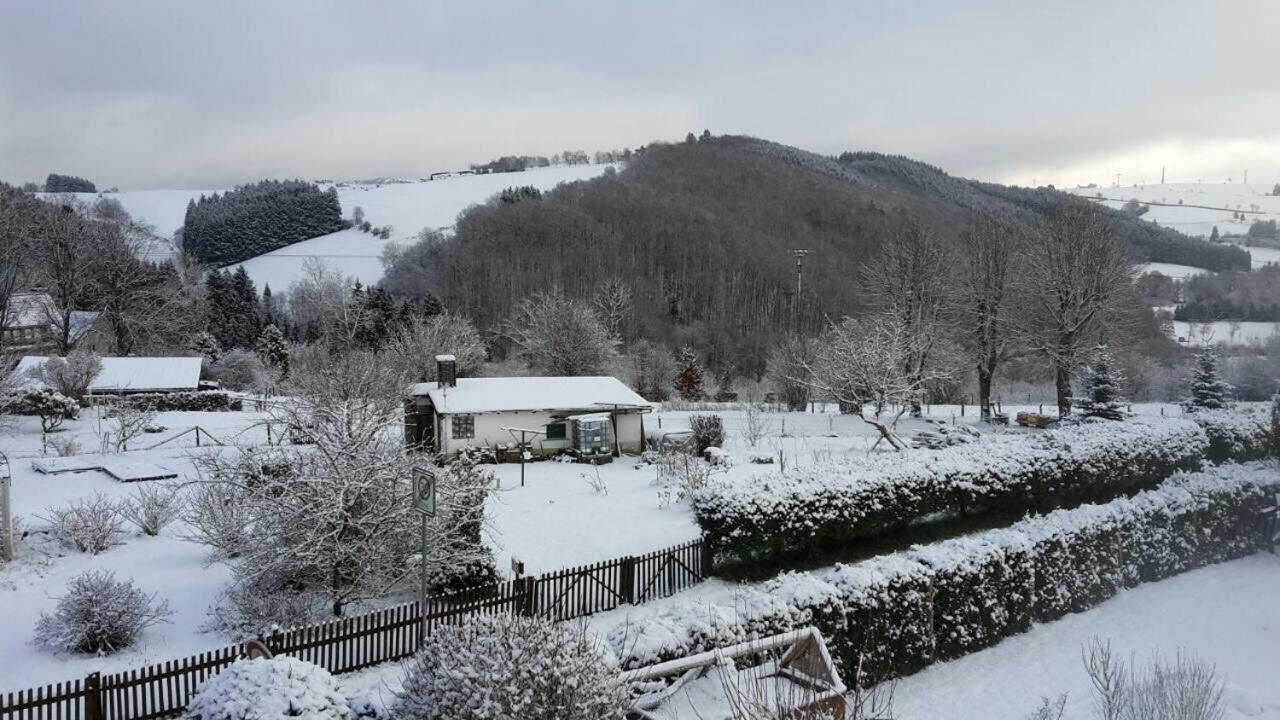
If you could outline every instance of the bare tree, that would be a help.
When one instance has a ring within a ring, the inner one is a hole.
[[[536,293],[524,299],[501,330],[501,334],[515,345],[519,354],[530,367],[546,375],[577,376],[602,373],[611,359],[616,355],[618,342],[590,306],[567,298],[559,291]]]
[[[610,335],[620,341],[624,340],[624,325],[631,310],[632,292],[629,286],[619,276],[612,276],[602,281],[597,285],[593,299],[593,305]]]
[[[395,359],[406,381],[434,381],[437,369],[434,359],[437,354],[451,354],[455,356],[459,374],[464,375],[476,372],[486,359],[487,351],[479,332],[467,318],[447,311],[436,315],[416,318],[392,338],[386,349],[389,356]]]
[[[27,218],[22,211],[23,196],[0,183],[0,328],[8,327],[10,312],[16,309],[11,304],[11,298],[26,287],[33,271],[32,262],[33,247]],[[0,332],[0,358],[4,355],[7,338],[5,333]]]
[[[919,339],[901,324],[901,315],[893,314],[856,319],[848,318],[833,326],[817,341],[813,361],[807,364],[808,376],[802,380],[820,393],[830,397],[857,413],[862,420],[876,429],[881,435],[872,449],[883,440],[898,451],[909,448],[909,443],[897,435],[895,428],[902,415],[919,404],[925,390],[931,383],[949,376],[945,369],[916,368],[912,362],[922,354],[914,345]],[[868,404],[874,409],[869,416],[865,408]]]
[[[102,370],[102,360],[94,353],[82,350],[72,351],[67,357],[53,357],[28,371],[31,377],[78,403],[83,403],[92,382]]]
[[[989,421],[992,413],[991,406],[992,385],[998,366],[1013,356],[1016,350],[1016,327],[1011,305],[1012,283],[1025,243],[1025,236],[1007,219],[983,214],[959,235],[955,254],[956,300],[954,311],[960,343],[977,370],[980,413],[983,421]]]
[[[933,229],[915,217],[904,215],[899,222],[896,231],[864,269],[863,278],[873,307],[894,317],[902,345],[900,356],[904,373],[911,382],[921,386],[934,344],[942,328],[942,313],[946,296],[944,280],[947,270],[947,257],[942,243]],[[909,400],[912,416],[921,416],[922,397],[915,397]]]
[[[1066,415],[1071,411],[1072,376],[1082,360],[1081,350],[1097,344],[1100,334],[1120,310],[1117,306],[1132,278],[1134,267],[1129,247],[1116,232],[1109,219],[1093,208],[1082,205],[1066,207],[1053,219],[1049,234],[1027,250],[1027,271],[1024,275],[1027,313],[1024,326],[1025,335],[1034,349],[1053,365],[1059,414]]]
[[[59,355],[67,355],[74,344],[72,314],[83,298],[92,293],[93,268],[99,231],[93,224],[82,219],[72,204],[66,204],[50,215],[43,229],[41,241],[36,246],[35,280],[48,292],[54,304],[48,310],[48,319],[54,329],[56,350]]]

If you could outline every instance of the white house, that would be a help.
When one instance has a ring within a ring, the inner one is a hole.
[[[585,454],[639,453],[644,447],[644,416],[654,407],[614,377],[517,377],[457,378],[454,356],[437,356],[438,382],[412,384],[406,404],[405,435],[407,443],[441,453],[453,453],[465,447],[515,447],[523,431],[535,454],[551,454],[573,448]]]
[[[89,394],[121,394],[195,391],[199,389],[200,372],[203,359],[199,357],[101,357],[102,369],[89,385]],[[30,371],[50,359],[43,356],[24,356],[13,372],[14,377],[27,377]]]

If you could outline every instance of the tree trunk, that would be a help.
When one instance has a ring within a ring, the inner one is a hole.
[[[1070,413],[1071,409],[1071,374],[1069,369],[1066,364],[1059,361],[1055,363],[1055,379],[1059,416],[1062,417]]]
[[[991,407],[991,392],[993,372],[990,368],[981,364],[978,367],[978,384],[980,415],[981,422],[986,423],[990,423],[992,414]]]

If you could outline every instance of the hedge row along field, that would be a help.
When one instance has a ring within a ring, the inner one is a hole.
[[[1036,434],[994,435],[970,444],[938,450],[868,456],[782,474],[762,474],[748,480],[716,478],[693,496],[693,509],[701,529],[722,559],[750,564],[776,562],[791,558],[820,558],[829,549],[856,540],[906,528],[913,523],[959,514],[1045,512],[1086,502],[1102,501],[1155,485],[1179,470],[1198,470],[1209,442],[1199,425],[1182,419],[1136,418],[1121,422],[1091,422]]]
[[[1230,410],[1197,410],[1184,416],[1196,423],[1205,431],[1209,442],[1206,457],[1214,463],[1230,461],[1242,462],[1266,458],[1270,450],[1270,417],[1267,407],[1255,407]]]
[[[927,665],[985,648],[1032,625],[1093,607],[1123,589],[1256,552],[1265,545],[1258,513],[1280,487],[1280,473],[1259,463],[1219,466],[1202,473],[1176,475],[1155,489],[1100,505],[1085,505],[1018,522],[1009,528],[989,531],[812,573],[789,572],[760,585],[744,587],[732,606],[678,605],[643,621],[614,628],[607,640],[626,668],[634,668],[812,624],[824,633],[831,651],[849,678],[861,662],[864,684],[908,674]]]

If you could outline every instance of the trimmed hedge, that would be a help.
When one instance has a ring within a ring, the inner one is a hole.
[[[1205,455],[1211,462],[1218,463],[1230,461],[1243,462],[1262,459],[1271,454],[1270,419],[1268,409],[1263,407],[1226,410],[1211,410],[1199,409],[1186,414],[1185,418],[1193,421],[1203,429],[1210,441]]]
[[[95,395],[90,398],[96,404],[121,404],[131,407],[142,407],[159,412],[182,411],[195,411],[218,412],[241,411],[243,407],[243,401],[239,396],[225,391],[194,391],[192,392],[160,393],[145,393],[118,395]]]
[[[974,652],[1043,622],[1098,605],[1122,589],[1255,552],[1265,546],[1258,515],[1280,485],[1280,475],[1260,464],[1219,466],[1202,473],[1177,475],[1156,489],[1101,505],[1087,505],[1021,521],[1006,529],[993,530],[812,573],[788,572],[762,585],[743,587],[731,605],[711,606],[683,603],[637,623],[618,626],[607,637],[625,668],[634,668],[808,625],[820,628],[836,661],[849,673],[861,663],[863,684],[908,674],[934,662]]]
[[[796,471],[760,475],[746,480],[717,477],[693,496],[693,509],[704,536],[722,558],[744,562],[773,562],[796,557],[820,557],[827,548],[899,530],[928,519],[961,514],[1047,512],[1061,507],[1106,500],[1157,484],[1178,470],[1198,470],[1209,440],[1199,426],[1187,420],[1138,418],[1122,422],[1094,421],[1042,433],[991,436],[974,443],[934,451],[920,450],[899,454],[870,456]]]

